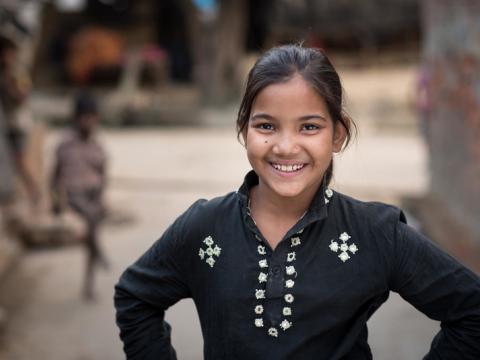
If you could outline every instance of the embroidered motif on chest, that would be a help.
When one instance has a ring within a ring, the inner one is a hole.
[[[337,241],[331,240],[329,247],[331,251],[336,253],[340,252],[338,256],[341,261],[345,262],[351,258],[349,254],[355,255],[358,250],[359,250],[355,243],[348,244],[348,240],[352,237],[348,233],[344,232],[339,236],[339,240],[343,243],[339,244]]]
[[[201,247],[198,254],[201,260],[205,260],[205,261],[212,269],[216,261],[214,257],[219,257],[221,253],[221,248],[217,245],[214,242],[212,236],[207,236],[203,241],[203,242],[206,246],[205,250]]]

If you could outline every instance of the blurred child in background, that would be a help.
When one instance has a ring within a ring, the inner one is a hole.
[[[98,105],[92,94],[82,93],[75,100],[74,109],[73,128],[59,144],[56,151],[56,159],[52,179],[53,211],[58,214],[67,206],[77,213],[87,224],[87,231],[85,241],[87,256],[86,270],[83,294],[88,301],[94,298],[94,270],[97,265],[108,267],[107,262],[98,244],[98,227],[104,215],[104,207],[102,197],[104,191],[106,179],[105,167],[106,163],[106,155],[104,149],[95,138],[95,130],[98,123]]]

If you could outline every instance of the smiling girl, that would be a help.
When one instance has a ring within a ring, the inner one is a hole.
[[[177,219],[141,258],[125,271],[116,287],[117,322],[127,359],[176,359],[175,352],[170,343],[170,326],[163,320],[166,309],[181,299],[191,297],[196,304],[203,333],[205,359],[372,359],[367,340],[367,320],[387,300],[390,291],[395,291],[429,317],[441,321],[441,330],[434,340],[426,359],[480,359],[480,279],[407,225],[402,211],[386,204],[362,202],[336,192],[329,188],[333,168],[332,157],[349,142],[354,125],[342,110],[342,88],[338,75],[323,51],[297,46],[284,46],[270,50],[258,60],[250,72],[237,120],[238,133],[243,139],[252,168],[238,191],[209,201],[199,200]]]

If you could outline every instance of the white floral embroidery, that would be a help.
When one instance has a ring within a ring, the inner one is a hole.
[[[262,314],[264,310],[262,305],[257,305],[255,308],[255,313],[258,314]]]
[[[335,241],[331,240],[331,244],[329,246],[330,250],[334,252],[336,252],[340,249],[341,252],[338,256],[342,262],[345,262],[351,258],[351,257],[348,252],[349,252],[353,255],[355,255],[358,250],[359,250],[355,243],[350,244],[350,245],[347,243],[350,238],[351,240],[351,236],[346,232],[342,232],[339,238],[342,242],[342,243],[339,247],[339,244]]]
[[[261,289],[256,289],[255,291],[255,295],[257,299],[261,299],[265,298],[265,290]]]
[[[260,259],[258,263],[260,268],[258,279],[260,285],[260,289],[255,289],[255,296],[257,300],[264,299],[266,298],[266,291],[262,283],[268,282],[268,271],[263,269],[269,268],[269,264],[267,258],[267,251],[265,245],[258,235],[254,236],[263,243],[257,246],[257,252],[264,258]],[[285,330],[289,329],[292,325],[291,321],[285,319],[277,326],[272,326],[268,328],[268,335],[277,338],[278,336],[279,328]],[[290,292],[284,295],[285,306],[282,309],[283,316],[292,316],[292,308],[288,305],[294,302],[294,297]],[[254,309],[256,315],[255,322],[255,327],[264,327],[264,319],[261,317],[264,312],[264,308],[262,304],[257,304]],[[297,273],[295,267],[290,264],[285,267],[286,275],[297,277]],[[300,236],[292,236],[290,247],[295,247],[301,245],[301,240]],[[287,263],[293,263],[296,259],[296,251],[287,252]],[[285,289],[292,289],[296,282],[292,279],[286,279],[285,284]],[[304,229],[301,229],[297,234],[303,233]]]
[[[288,275],[292,275],[296,273],[295,267],[293,266],[287,266],[286,268],[286,272]]]
[[[281,322],[280,326],[284,331],[291,327],[292,325],[292,323],[285,319]]]
[[[338,257],[344,262],[348,260],[349,258],[350,260],[350,257],[347,252],[342,252]]]
[[[259,275],[258,279],[260,283],[266,282],[267,280],[267,274],[262,272]]]
[[[278,337],[278,330],[276,328],[272,327],[270,329],[269,327],[268,333],[269,335],[274,337]]]
[[[348,240],[352,237],[349,235],[345,232],[343,232],[339,237],[339,239],[343,242],[349,241]]]
[[[325,193],[329,199],[330,198],[333,196],[333,190],[331,188],[327,188],[325,191]]]
[[[293,247],[297,246],[301,244],[301,241],[299,237],[295,237],[291,238],[291,247]]]
[[[257,247],[258,252],[260,255],[264,255],[266,254],[266,250],[265,246],[259,245],[258,244],[258,249]]]
[[[210,267],[213,267],[215,262],[216,261],[212,258],[214,257],[208,257],[206,261],[206,263],[210,265]]]
[[[208,246],[205,250],[201,248],[200,247],[199,252],[198,254],[201,260],[205,260],[205,261],[212,269],[216,261],[213,256],[219,257],[221,253],[221,249],[217,244],[213,249],[212,246],[214,243],[212,236],[208,236],[202,241]],[[208,256],[206,259],[204,257]]]
[[[349,246],[349,251],[353,254],[355,254],[358,250],[357,246],[354,243]]]
[[[331,201],[326,197],[324,197],[324,201],[326,205],[327,204]]]
[[[213,250],[213,254],[218,257],[220,256],[221,252],[221,248],[216,245],[215,246]]]
[[[213,244],[213,240],[211,236],[209,236],[207,237],[202,241],[208,246],[212,246]]]
[[[331,244],[329,246],[330,250],[334,252],[337,252],[339,248],[338,243],[332,240],[331,239]]]

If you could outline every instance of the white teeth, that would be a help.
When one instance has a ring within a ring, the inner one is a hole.
[[[297,171],[303,168],[304,166],[304,164],[285,165],[276,164],[272,164],[273,167],[278,170],[284,172],[292,172]]]

